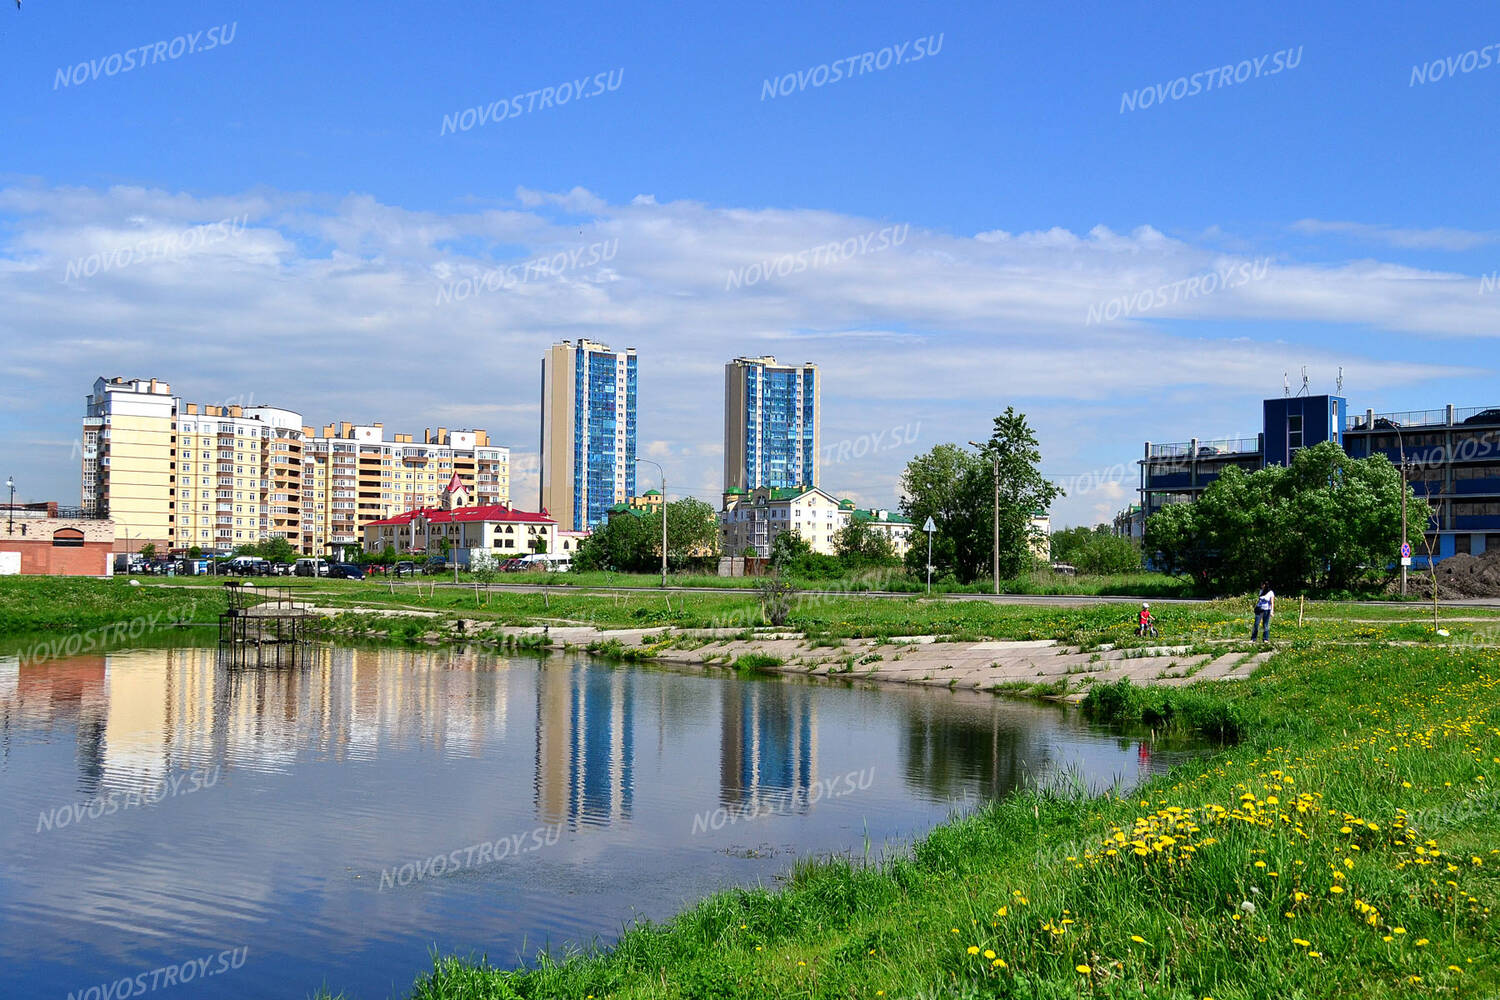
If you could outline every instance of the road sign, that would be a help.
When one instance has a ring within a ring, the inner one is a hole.
[[[1403,564],[1409,564],[1409,560],[1412,555],[1410,542],[1403,542],[1400,548],[1400,554],[1403,560],[1407,560],[1407,562]]]
[[[1410,556],[1403,556],[1400,561],[1400,564],[1404,567],[1408,567],[1412,565],[1412,560]]]
[[[932,517],[928,516],[922,530],[930,533],[931,532],[935,531],[935,523]]]

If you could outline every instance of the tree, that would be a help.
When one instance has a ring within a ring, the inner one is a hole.
[[[1023,415],[1010,408],[994,419],[992,436],[978,454],[954,444],[942,444],[910,461],[902,478],[902,512],[919,526],[930,516],[935,524],[932,552],[934,565],[965,583],[989,575],[993,548],[995,468],[998,461],[999,502],[1000,576],[1014,575],[1030,564],[1031,517],[1037,510],[1047,510],[1062,491],[1037,471],[1041,458],[1037,440]],[[925,546],[913,545],[906,559],[913,570],[919,572],[925,561]]]
[[[589,538],[580,545],[572,560],[575,570],[607,570],[617,572],[647,572],[659,563],[659,523],[654,532],[641,515],[631,512],[622,512],[595,528]]]
[[[201,547],[197,545],[192,545],[188,551],[188,557],[194,559],[202,558],[203,553]]]
[[[275,536],[264,540],[259,544],[255,553],[272,563],[290,563],[295,561],[297,557],[296,551],[284,536]]]
[[[142,558],[147,561],[151,561],[155,559],[157,550],[154,542],[148,542],[140,548],[139,553]]]
[[[716,553],[719,534],[718,514],[710,504],[694,498],[683,498],[666,505],[667,536],[669,564],[678,567],[692,559],[704,559]],[[660,533],[660,522],[656,521],[656,532]],[[655,552],[660,556],[659,538]]]
[[[869,521],[851,516],[847,524],[835,533],[833,543],[836,555],[847,569],[858,569],[873,566],[889,565],[897,561],[893,544],[888,534],[873,527]]]
[[[784,573],[787,567],[812,553],[811,544],[792,528],[786,528],[777,534],[770,546],[770,561],[772,568]]]
[[[545,536],[541,535],[536,535],[531,538],[529,542],[529,546],[532,552],[536,554],[545,554],[547,551],[547,541]]]
[[[1100,524],[1093,527],[1081,526],[1058,530],[1052,533],[1049,540],[1051,562],[1073,564],[1078,552],[1085,548],[1094,537],[1101,534],[1108,535],[1110,531],[1107,525]]]
[[[1189,573],[1202,589],[1218,593],[1246,593],[1265,581],[1278,590],[1347,590],[1371,572],[1387,574],[1401,544],[1400,509],[1403,489],[1408,500],[1408,541],[1420,544],[1431,513],[1426,501],[1416,496],[1384,455],[1352,460],[1332,441],[1297,451],[1289,467],[1274,466],[1250,473],[1231,467],[1206,488],[1196,503],[1167,506],[1146,521],[1146,550],[1162,570]]]
[[[1075,551],[1072,563],[1078,571],[1089,574],[1107,575],[1137,572],[1143,567],[1140,548],[1133,540],[1108,533],[1091,533],[1081,547]]]

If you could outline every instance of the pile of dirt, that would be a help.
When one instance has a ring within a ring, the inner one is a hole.
[[[1437,563],[1435,573],[1440,597],[1447,599],[1500,597],[1500,547],[1495,547],[1476,557],[1468,554],[1457,554]]]

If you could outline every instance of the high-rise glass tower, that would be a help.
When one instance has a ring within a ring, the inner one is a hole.
[[[810,487],[818,485],[819,415],[819,387],[817,366],[811,362],[801,365],[779,364],[773,356],[737,359],[725,366],[725,490],[753,490],[759,487]]]
[[[540,482],[541,506],[566,530],[588,530],[605,520],[610,505],[627,502],[636,492],[636,444],[637,359],[634,347],[617,353],[605,345],[585,339],[554,344],[542,360]]]

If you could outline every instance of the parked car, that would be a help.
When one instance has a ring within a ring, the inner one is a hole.
[[[523,557],[512,557],[501,562],[498,567],[499,572],[517,572],[526,569],[525,563]]]
[[[395,563],[392,568],[393,574],[398,577],[407,576],[416,576],[418,569],[417,563],[410,560],[403,560]]]
[[[254,556],[237,556],[229,560],[228,567],[229,573],[249,576],[262,575],[269,575],[271,571],[271,564],[262,557]]]
[[[422,569],[423,575],[429,575],[440,574],[448,571],[449,567],[445,558],[437,557],[427,560]]]
[[[332,578],[361,580],[365,578],[364,568],[357,564],[336,562],[329,564],[327,575]]]
[[[1489,408],[1462,420],[1462,424],[1489,424],[1500,423],[1500,408]]]

